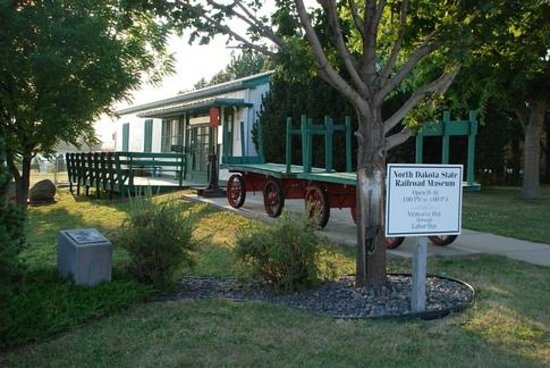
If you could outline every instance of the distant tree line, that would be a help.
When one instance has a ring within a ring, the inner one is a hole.
[[[262,54],[251,50],[243,50],[240,52],[231,52],[231,59],[228,65],[208,80],[203,77],[193,86],[195,90],[234,80],[270,70],[272,64],[268,58]]]

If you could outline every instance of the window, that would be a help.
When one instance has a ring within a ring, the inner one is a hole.
[[[183,145],[183,141],[184,121],[179,119],[171,119],[167,120],[163,120],[162,123],[161,152],[170,152],[173,145]]]

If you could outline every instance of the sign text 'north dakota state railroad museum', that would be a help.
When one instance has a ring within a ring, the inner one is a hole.
[[[462,183],[463,169],[462,165],[395,164],[389,164],[387,169],[386,194],[386,236],[420,236],[443,235],[459,235],[461,230],[462,194]]]

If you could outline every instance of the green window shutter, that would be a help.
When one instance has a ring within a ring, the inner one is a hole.
[[[124,122],[123,127],[122,136],[123,134],[122,141],[122,151],[129,151],[129,123],[125,123]]]
[[[161,152],[168,152],[168,148],[169,142],[168,144],[169,126],[169,121],[165,120],[162,120],[161,142]]]
[[[144,152],[152,152],[152,146],[153,126],[153,119],[149,119],[144,121]]]

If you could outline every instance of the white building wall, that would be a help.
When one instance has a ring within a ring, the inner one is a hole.
[[[143,152],[144,148],[144,123],[143,119],[138,118],[130,122],[129,146],[129,151],[134,152]]]
[[[152,152],[161,152],[162,129],[162,119],[153,119],[153,126],[152,147]]]
[[[269,82],[251,89],[242,90],[229,94],[218,96],[224,98],[237,98],[242,99],[246,102],[252,104],[252,106],[239,108],[234,115],[233,148],[232,156],[255,156],[257,153],[252,138],[251,132],[255,123],[258,119],[258,115],[261,111],[262,99],[265,94],[269,92],[270,87]],[[244,152],[242,151],[241,134],[241,122],[244,122],[244,132],[245,148]]]
[[[240,107],[235,110],[233,129],[233,151],[232,156],[255,156],[257,153],[252,138],[251,132],[261,110],[262,99],[269,91],[270,87],[270,83],[265,83],[250,89],[245,89],[217,95],[212,97],[220,98],[237,99],[242,99],[247,103],[253,104],[251,107]],[[135,113],[121,116],[116,125],[116,137],[115,148],[118,152],[122,150],[122,142],[123,136],[122,132],[124,123],[129,123],[129,151],[143,152],[144,146],[144,123],[147,119],[138,117]],[[153,119],[152,152],[161,152],[162,136],[162,119]],[[220,180],[227,180],[231,174],[226,169],[220,169],[219,176]],[[244,122],[244,153],[242,149],[241,132],[241,122]],[[223,123],[219,129],[219,143],[222,143],[223,131]],[[220,146],[220,154],[224,148]],[[219,158],[221,163],[221,153]]]
[[[133,152],[143,152],[144,148],[145,140],[144,136],[145,122],[149,118],[144,118],[138,117],[136,114],[122,115],[117,121],[116,125],[115,150],[118,151],[122,151],[123,131],[123,126],[125,123],[129,123],[129,150]],[[162,121],[161,119],[153,119],[152,151],[153,152],[161,152]]]
[[[129,123],[130,136],[129,147],[130,149],[132,140],[133,128],[138,118],[134,113],[130,115],[123,115],[117,120],[115,134],[116,132],[115,143],[115,151],[122,151],[123,137],[123,128],[124,124]]]
[[[252,139],[251,131],[261,109],[262,97],[270,90],[270,83],[265,83],[254,88],[241,90],[217,95],[216,98],[242,99],[254,106],[238,108],[234,116],[233,149],[232,155],[236,156],[253,156],[257,154]],[[129,151],[143,152],[144,146],[144,123],[147,119],[138,117],[135,113],[121,116],[116,125],[116,137],[115,148],[118,152],[122,150],[122,142],[123,136],[122,131],[124,123],[129,123]],[[162,126],[162,119],[153,119],[152,152],[161,152]],[[241,136],[241,122],[244,122],[244,130],[245,148],[244,152],[242,151]],[[220,130],[220,140],[223,136],[223,127]]]

